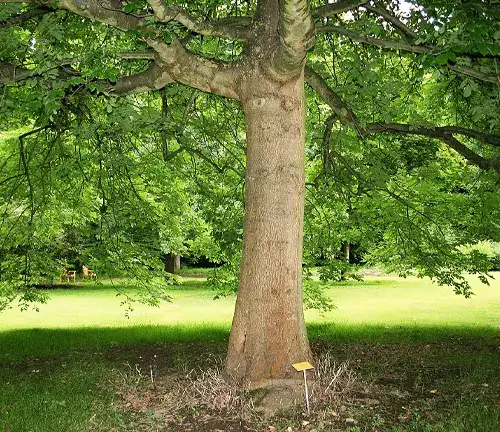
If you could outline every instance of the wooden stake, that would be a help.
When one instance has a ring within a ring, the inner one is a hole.
[[[308,414],[310,414],[310,409],[309,398],[307,382],[306,375],[307,371],[305,368],[303,371],[305,388],[306,404]]]
[[[302,362],[300,363],[296,363],[292,365],[295,369],[297,371],[301,371],[303,372],[304,380],[306,403],[306,405],[308,414],[310,414],[310,407],[308,390],[306,374],[307,370],[312,369],[313,369],[313,366],[308,362]]]

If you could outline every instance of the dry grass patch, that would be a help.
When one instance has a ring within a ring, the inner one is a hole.
[[[264,389],[249,391],[244,386],[224,378],[222,358],[212,358],[206,369],[196,369],[180,372],[174,372],[156,377],[132,366],[118,374],[115,386],[124,410],[130,413],[130,430],[140,431],[144,430],[169,431],[247,431],[280,430],[286,425],[285,430],[313,430],[314,425],[320,423],[325,426],[343,421],[347,418],[346,405],[357,383],[356,376],[347,363],[335,363],[331,355],[327,354],[318,358],[317,366],[309,384],[312,413],[307,416],[303,397],[300,405],[288,410],[281,412],[270,418],[259,409],[264,398],[271,389]],[[303,393],[303,387],[298,391]]]

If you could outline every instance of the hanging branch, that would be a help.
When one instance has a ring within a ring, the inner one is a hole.
[[[414,40],[418,38],[418,35],[406,25],[402,21],[385,9],[380,7],[371,6],[369,3],[363,6],[368,10],[384,18],[388,22],[395,28],[397,29],[405,36],[410,40]]]
[[[312,15],[315,17],[324,18],[340,14],[364,5],[370,2],[366,0],[339,0],[334,3],[330,3],[312,10]]]
[[[36,134],[49,128],[49,126],[44,126],[32,130],[23,134],[18,137],[19,143],[20,158],[27,184],[28,184],[28,190],[30,202],[30,224],[32,223],[35,212],[34,190],[33,185],[31,179],[29,167],[24,144],[24,140],[28,137],[32,135]]]
[[[310,68],[306,66],[305,77],[307,82],[316,92],[323,101],[328,104],[341,123],[353,127],[361,138],[371,135],[381,133],[395,133],[425,136],[439,140],[455,150],[471,163],[483,169],[493,169],[500,172],[500,160],[486,158],[475,152],[457,139],[454,135],[461,135],[473,138],[480,142],[494,146],[500,146],[500,134],[488,134],[465,128],[454,126],[420,126],[408,124],[392,123],[379,123],[379,122],[362,125],[356,116],[340,96],[331,89],[326,82],[320,75]]]
[[[331,138],[332,130],[334,122],[337,117],[337,114],[332,114],[325,120],[325,128],[322,141],[323,149],[323,169],[325,173],[329,173],[331,164],[330,140]]]

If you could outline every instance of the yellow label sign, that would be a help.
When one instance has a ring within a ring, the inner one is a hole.
[[[296,371],[302,371],[312,369],[314,368],[310,363],[306,361],[307,362],[303,362],[292,364]]]

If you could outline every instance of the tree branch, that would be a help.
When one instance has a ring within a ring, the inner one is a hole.
[[[442,137],[451,136],[455,134],[471,137],[481,142],[495,146],[500,146],[500,134],[487,134],[466,128],[455,126],[417,126],[405,124],[393,123],[370,123],[364,129],[365,133],[369,134],[389,132],[413,134],[426,136],[441,139]]]
[[[139,17],[126,13],[122,11],[122,4],[120,0],[59,0],[57,7],[81,16],[110,25],[110,26],[125,30],[138,30],[145,29],[148,23],[144,18]]]
[[[167,73],[154,63],[151,63],[147,70],[130,76],[120,77],[115,84],[102,80],[97,80],[97,82],[101,82],[106,90],[110,90],[118,94],[126,94],[143,91],[147,91],[159,89],[174,81]],[[31,70],[19,67],[4,62],[0,62],[0,85],[4,85],[19,82],[30,77],[42,74],[48,71],[41,71]],[[80,72],[70,68],[65,68],[70,62],[69,60],[61,64],[50,69],[58,69],[61,76],[79,76]]]
[[[232,65],[205,59],[189,52],[177,40],[169,45],[152,39],[147,39],[147,43],[156,51],[156,64],[152,64],[147,71],[132,76],[119,79],[114,87],[116,92],[125,93],[144,90],[158,89],[173,81],[179,82],[206,91],[235,99],[239,99],[235,88],[235,69]],[[121,11],[122,4],[120,0],[59,0],[58,7],[76,14],[122,29],[138,29],[151,36],[152,28],[146,28],[147,22],[144,18],[127,14]],[[24,69],[19,70],[10,64],[0,64],[0,83],[6,83],[15,82],[37,73]]]
[[[489,159],[485,158],[478,154],[474,152],[467,147],[452,135],[444,135],[438,138],[443,142],[447,144],[466,159],[473,164],[485,170],[489,169],[493,169],[500,172],[500,160],[496,159]]]
[[[331,114],[325,121],[325,128],[322,141],[323,149],[323,170],[325,173],[329,173],[331,165],[331,161],[330,142],[333,124],[337,116],[335,114]]]
[[[284,0],[280,2],[280,11],[278,27],[278,47],[273,53],[271,59],[271,70],[280,75],[294,73],[302,66],[308,50],[314,46],[315,40],[315,26],[312,17],[308,0]]]
[[[252,19],[248,17],[231,17],[215,20],[208,20],[200,21],[191,15],[183,8],[176,5],[172,6],[168,6],[164,0],[147,0],[153,9],[156,20],[160,22],[166,22],[175,21],[181,24],[187,29],[199,34],[206,36],[219,37],[234,40],[246,40],[248,31]]]
[[[467,147],[451,134],[454,133],[471,136],[472,135],[481,136],[481,141],[485,142],[488,140],[492,140],[496,142],[500,141],[500,135],[493,135],[489,136],[473,131],[471,135],[468,130],[464,128],[444,127],[416,127],[412,125],[392,123],[386,124],[375,123],[367,125],[365,131],[367,135],[379,133],[400,133],[425,136],[438,139],[452,148],[460,154],[467,160],[473,164],[483,169],[493,169],[500,172],[500,160],[484,158]]]
[[[41,75],[57,68],[59,76],[77,76],[81,74],[69,66],[73,60],[69,59],[59,64],[40,71],[41,70],[29,69],[6,62],[0,62],[0,86],[14,83],[22,81],[33,76]]]
[[[45,6],[41,6],[18,14],[10,17],[4,20],[5,21],[0,21],[0,28],[4,28],[8,27],[28,21],[39,16],[54,12],[54,9],[49,8]]]
[[[385,9],[372,6],[370,4],[366,4],[365,7],[368,10],[384,18],[388,22],[392,24],[395,28],[399,30],[407,37],[411,40],[417,39],[418,35],[400,20]]]
[[[381,133],[400,133],[425,136],[432,138],[438,139],[456,151],[471,163],[483,169],[493,169],[500,172],[500,161],[496,159],[488,159],[478,154],[470,149],[453,136],[456,134],[470,137],[484,143],[496,146],[500,146],[500,134],[487,134],[477,131],[457,126],[416,126],[407,124],[391,123],[372,123],[362,127],[356,116],[339,95],[334,92],[328,85],[322,77],[310,68],[306,66],[305,77],[307,82],[325,103],[329,105],[334,113],[343,124],[354,127],[361,138],[374,134]]]
[[[392,49],[412,52],[417,53],[423,53],[437,55],[434,47],[419,45],[414,45],[401,42],[361,35],[352,31],[339,26],[328,25],[326,26],[319,26],[316,28],[318,32],[332,32],[340,34],[363,43],[376,46],[387,49]],[[486,82],[490,82],[496,84],[500,84],[500,75],[489,75],[467,67],[455,64],[447,63],[446,66],[450,69],[456,72],[479,79]]]
[[[354,113],[341,98],[340,96],[331,89],[321,76],[312,69],[306,65],[304,75],[306,81],[311,87],[320,97],[324,102],[328,104],[341,123],[355,126],[358,130],[358,121],[356,116]]]
[[[56,8],[60,10],[65,10],[84,17],[110,25],[110,26],[124,30],[146,30],[148,22],[144,18],[125,13],[122,9],[122,4],[120,0],[58,0]],[[43,3],[43,1],[35,0],[1,0],[5,3]]]
[[[234,87],[237,69],[229,65],[218,63],[201,58],[187,51],[177,42],[170,45],[149,41],[152,47],[156,46],[161,54],[147,51],[129,52],[122,53],[118,56],[124,59],[155,59],[159,61],[150,63],[147,70],[133,75],[120,77],[115,84],[102,80],[97,80],[106,89],[121,95],[126,94],[160,89],[172,82],[178,82],[209,92],[218,94],[235,99],[239,98]],[[4,85],[19,82],[33,76],[40,75],[48,71],[40,71],[23,68],[4,62],[0,62],[0,85]],[[71,63],[71,59],[50,69],[60,69],[61,73],[76,76],[81,74],[72,68],[69,73],[64,67]]]
[[[500,146],[500,134],[487,134],[476,131],[471,129],[455,126],[444,126],[439,128],[443,133],[448,134],[457,134],[467,136],[475,139],[482,142],[495,146]]]
[[[482,81],[489,82],[500,85],[500,75],[488,75],[471,68],[470,68],[456,64],[453,65],[449,63],[446,65],[449,69],[461,74],[476,78]]]
[[[167,73],[155,63],[151,63],[147,70],[139,73],[124,77],[119,78],[115,84],[107,84],[105,87],[111,90],[115,93],[121,95],[145,91],[158,90],[164,87],[168,84],[174,81],[168,73]]]
[[[351,10],[370,2],[366,0],[338,0],[337,2],[329,4],[313,9],[312,14],[315,17],[327,17]]]
[[[401,42],[361,35],[355,32],[339,26],[331,25],[324,26],[317,26],[316,30],[319,32],[331,32],[343,35],[347,37],[370,45],[374,45],[383,48],[402,50],[417,53],[432,53],[432,48],[425,46],[408,44],[408,43]]]
[[[217,62],[200,57],[186,50],[179,41],[173,41],[170,45],[158,40],[148,39],[145,42],[156,52],[159,66],[168,72],[169,76],[175,81],[207,92],[216,94],[238,100],[239,96],[236,87],[236,79],[239,73],[238,67],[230,63]]]
[[[125,60],[153,60],[155,59],[155,55],[154,51],[131,51],[129,52],[123,52],[118,54],[118,57]]]
[[[31,70],[5,62],[0,62],[0,85],[4,85],[24,80],[36,74],[35,70]]]

